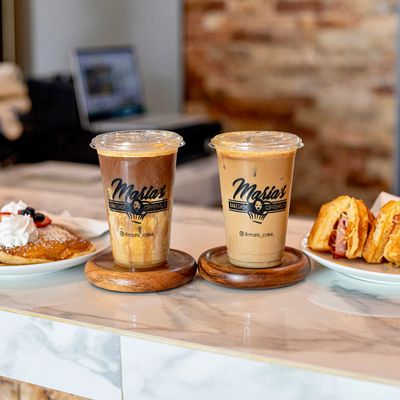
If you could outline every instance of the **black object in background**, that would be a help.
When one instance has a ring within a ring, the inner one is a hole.
[[[80,125],[72,80],[70,76],[59,75],[48,79],[30,79],[27,83],[32,104],[31,112],[22,118],[24,125],[24,132],[21,138],[13,143],[0,136],[0,160],[1,164],[38,162],[52,160],[98,164],[97,153],[88,146],[95,134],[84,130]],[[187,144],[178,151],[178,164],[200,158],[208,155],[207,144],[210,138],[221,131],[221,125],[215,121],[205,124],[197,125],[173,130],[182,135]]]

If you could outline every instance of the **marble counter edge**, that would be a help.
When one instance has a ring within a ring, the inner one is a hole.
[[[326,367],[289,360],[272,356],[258,355],[254,353],[213,346],[187,341],[169,338],[162,336],[111,327],[75,320],[38,313],[16,309],[9,307],[0,306],[0,312],[6,312],[32,318],[36,318],[81,327],[112,333],[120,336],[129,337],[151,342],[162,343],[174,346],[205,352],[229,356],[246,360],[250,360],[270,364],[277,365],[288,368],[302,369],[307,371],[336,376],[362,381],[371,382],[387,385],[400,387],[400,381],[393,380],[366,374],[339,369]]]
[[[1,375],[7,378],[32,384],[88,398],[95,398],[99,400],[122,400],[122,386],[121,335],[96,329],[10,312],[0,311],[0,324],[2,328],[0,332],[0,369]]]

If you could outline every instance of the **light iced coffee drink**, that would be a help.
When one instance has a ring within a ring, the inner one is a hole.
[[[236,266],[251,268],[263,268],[276,266],[281,264],[284,251],[291,192],[295,156],[297,149],[303,146],[302,141],[298,136],[289,133],[275,132],[255,132],[234,132],[217,135],[211,140],[211,145],[217,152],[227,248],[229,261]]]
[[[147,268],[160,265],[167,260],[170,242],[170,232],[174,179],[176,164],[177,149],[184,144],[182,137],[173,132],[163,131],[124,131],[102,134],[94,138],[91,145],[97,150],[100,163],[114,261],[119,265],[130,268]]]

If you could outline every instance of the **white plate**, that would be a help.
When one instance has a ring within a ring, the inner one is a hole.
[[[309,249],[307,245],[308,235],[306,235],[301,241],[301,247],[302,251],[315,261],[326,267],[353,278],[376,283],[385,284],[400,285],[400,269],[387,264],[369,264],[366,262],[359,259],[355,260],[341,259],[334,259],[330,253],[316,252]]]
[[[0,265],[0,277],[7,277],[28,276],[51,273],[56,272],[79,265],[84,263],[92,257],[108,248],[110,244],[109,234],[106,233],[99,237],[91,240],[92,243],[96,246],[96,250],[94,252],[74,258],[58,261],[36,264],[6,266]]]

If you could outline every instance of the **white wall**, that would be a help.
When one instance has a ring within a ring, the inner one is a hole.
[[[131,14],[130,33],[139,52],[147,96],[150,102],[159,110],[161,106],[168,111],[175,111],[181,108],[183,97],[183,61],[181,48],[182,40],[182,20],[181,16],[182,0],[130,0]]]
[[[24,0],[29,22],[27,26],[28,32],[26,36],[29,56],[24,70],[27,74],[35,76],[49,75],[62,72],[69,72],[68,53],[75,47],[133,44],[138,49],[145,89],[146,100],[150,110],[159,111],[179,111],[182,98],[182,81],[180,48],[181,42],[181,0]]]

